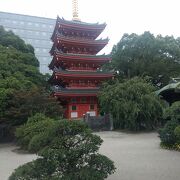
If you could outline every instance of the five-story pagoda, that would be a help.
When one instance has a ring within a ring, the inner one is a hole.
[[[100,85],[103,81],[113,77],[113,73],[106,73],[101,71],[100,69],[103,64],[109,62],[111,59],[109,55],[95,55],[106,46],[109,40],[107,39],[101,39],[97,40],[97,38],[102,32],[105,28],[107,24],[92,24],[81,22],[78,17],[77,6],[77,1],[73,0],[73,21],[68,21],[57,17],[55,28],[52,37],[53,45],[50,52],[53,57],[49,67],[53,72],[50,81],[53,86],[53,95],[59,99],[65,110],[65,117],[69,119],[74,118],[82,118],[84,114],[88,113],[92,116],[98,116],[98,107],[97,94],[99,90]]]

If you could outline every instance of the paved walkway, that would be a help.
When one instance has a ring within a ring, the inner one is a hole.
[[[12,144],[0,144],[0,180],[8,180],[9,175],[10,176],[14,169],[18,167],[18,166],[30,161],[32,161],[33,158],[34,160],[36,156],[34,155],[21,152],[17,151],[17,147]]]
[[[100,152],[106,155],[114,161],[117,168],[116,173],[108,178],[108,180],[180,180],[180,152],[164,150],[159,147],[159,139],[156,133],[150,133],[130,134],[118,132],[102,132],[98,133],[104,141],[101,147]],[[7,180],[9,176],[15,168],[24,163],[30,161],[37,156],[31,154],[21,153],[17,151],[17,147],[12,144],[0,144],[0,180]]]
[[[180,152],[165,150],[160,148],[159,145],[160,141],[158,137],[157,133],[148,133],[132,134],[113,132],[102,132],[98,133],[104,141],[104,142],[100,149],[101,153],[105,154],[114,161],[117,168],[116,173],[108,178],[108,180],[180,180]]]

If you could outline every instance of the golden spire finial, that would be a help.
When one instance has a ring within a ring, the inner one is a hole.
[[[74,0],[72,1],[73,7],[73,20],[76,21],[80,21],[79,17],[78,16],[78,0]]]

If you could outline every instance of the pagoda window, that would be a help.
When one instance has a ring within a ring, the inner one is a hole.
[[[83,85],[85,85],[85,81],[83,80],[81,81],[81,85],[85,86]]]
[[[90,110],[94,110],[95,109],[94,104],[91,104],[90,106]]]
[[[91,84],[91,81],[88,80],[88,86],[92,85]]]
[[[73,103],[77,103],[77,99],[76,98],[72,98],[71,101]]]
[[[74,83],[73,80],[71,80],[69,84],[71,87]]]
[[[71,105],[71,110],[74,111],[78,110],[77,109],[77,106],[73,105],[72,107]]]
[[[90,102],[91,104],[95,102],[95,101],[94,97],[90,97]]]
[[[86,103],[87,100],[86,97],[82,97],[81,99],[81,103]]]
[[[80,80],[79,79],[79,84],[81,87],[84,83],[84,81]]]

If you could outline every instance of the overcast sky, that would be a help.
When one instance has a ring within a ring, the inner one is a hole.
[[[101,37],[110,37],[110,44],[101,52],[109,53],[111,50],[113,45],[117,43],[121,38],[124,33],[135,33],[140,34],[145,31],[149,31],[155,35],[159,34],[166,35],[172,35],[176,37],[180,37],[180,0],[79,0],[79,15],[81,20],[87,22],[99,22],[101,23],[106,22],[107,26],[106,30],[102,33]],[[52,18],[56,18],[58,16],[63,17],[68,20],[72,20],[72,0],[0,0],[0,11],[16,13],[28,15],[40,16]]]

